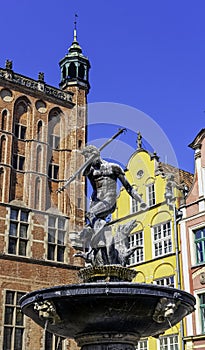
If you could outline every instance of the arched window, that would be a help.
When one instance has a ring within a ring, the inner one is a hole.
[[[6,137],[3,135],[0,140],[0,161],[1,163],[5,163],[6,147]]]
[[[60,139],[60,120],[61,112],[59,109],[55,109],[50,112],[49,116],[48,133],[48,137],[49,145],[51,149],[56,149],[59,147]]]
[[[68,76],[71,78],[75,78],[76,76],[76,67],[74,63],[72,61],[70,65],[69,64],[68,72]]]
[[[38,141],[43,141],[43,124],[41,120],[40,120],[37,125],[37,137]]]
[[[17,138],[17,139],[24,140],[26,137],[26,133],[28,116],[28,112],[29,102],[27,101],[21,100],[17,102],[14,109],[14,133]]]
[[[1,129],[3,130],[7,130],[7,118],[8,114],[7,110],[3,110],[2,112],[2,116]]]
[[[35,207],[36,209],[40,209],[40,199],[41,185],[41,181],[40,177],[37,177],[35,184]]]
[[[78,69],[78,74],[79,78],[84,79],[85,73],[85,69],[83,64],[81,63]]]
[[[64,64],[62,72],[63,79],[67,78],[66,77],[66,66]]]
[[[36,164],[36,170],[37,172],[41,172],[42,164],[42,148],[43,147],[39,146],[37,148]]]

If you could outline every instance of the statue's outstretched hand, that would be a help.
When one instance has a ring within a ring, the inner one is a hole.
[[[147,207],[146,203],[143,201],[141,197],[138,193],[134,188],[132,188],[131,193],[130,193],[132,197],[133,198],[140,203],[140,205],[141,209],[145,210]]]

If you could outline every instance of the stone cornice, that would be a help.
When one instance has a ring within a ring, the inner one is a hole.
[[[46,84],[44,81],[36,80],[29,78],[19,74],[13,72],[13,70],[9,70],[0,68],[0,81],[2,81],[14,84],[17,86],[20,86],[25,88],[28,89],[33,92],[40,93],[41,95],[45,95],[46,98],[53,98],[65,103],[70,103],[68,104],[74,105],[73,100],[72,102],[73,92],[65,91]]]

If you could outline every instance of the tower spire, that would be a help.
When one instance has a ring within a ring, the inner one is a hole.
[[[73,36],[73,40],[72,44],[68,50],[68,51],[72,53],[73,52],[77,52],[82,53],[82,50],[77,40],[77,20],[78,16],[79,15],[75,14],[74,25]]]
[[[73,41],[76,42],[77,42],[77,19],[78,15],[76,13],[75,15],[74,26],[74,30]]]
[[[88,92],[90,87],[89,82],[89,74],[90,64],[88,58],[83,54],[82,49],[77,40],[77,21],[78,15],[75,13],[74,22],[73,37],[73,41],[71,45],[68,49],[68,53],[64,57],[59,63],[61,70],[61,75],[60,88],[65,89],[69,88],[72,86],[79,86],[84,89]]]

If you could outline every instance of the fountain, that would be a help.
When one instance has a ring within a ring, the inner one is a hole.
[[[80,233],[72,232],[70,238],[72,246],[78,250],[76,256],[82,257],[87,263],[86,267],[81,269],[79,273],[82,282],[77,284],[56,286],[31,292],[21,298],[20,303],[23,313],[34,320],[40,326],[52,333],[64,338],[73,338],[83,350],[134,350],[138,340],[142,337],[152,336],[157,337],[169,328],[180,322],[183,318],[194,310],[195,298],[187,292],[173,288],[151,284],[131,282],[138,272],[127,267],[129,257],[133,254],[134,249],[129,249],[128,238],[131,232],[136,225],[136,221],[132,220],[122,225],[118,225],[115,235],[112,234],[112,224],[106,220],[108,214],[114,212],[116,200],[116,182],[118,178],[129,194],[140,202],[141,209],[145,210],[146,206],[139,195],[126,180],[124,173],[118,165],[106,162],[100,158],[99,150],[92,146],[88,146],[83,150],[86,160],[84,168],[84,174],[91,181],[93,188],[92,200],[86,217],[88,223]],[[59,190],[61,191],[66,187],[64,186]]]

